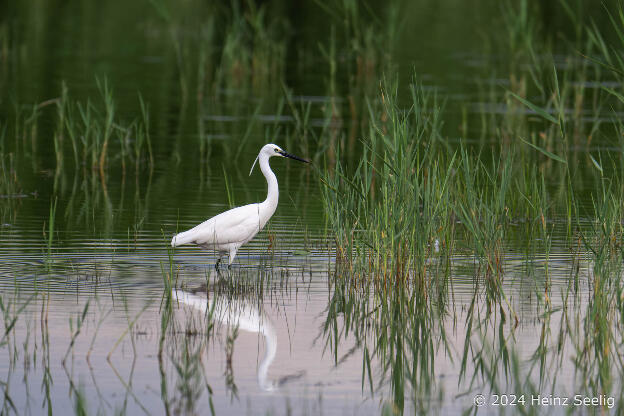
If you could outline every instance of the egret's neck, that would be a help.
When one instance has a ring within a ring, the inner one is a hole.
[[[257,375],[259,384],[262,389],[266,391],[270,391],[275,389],[275,383],[268,380],[268,370],[276,355],[277,347],[277,337],[274,329],[270,321],[267,320],[261,324],[260,332],[265,338],[265,351],[263,359],[259,366]]]
[[[278,202],[279,195],[278,184],[277,179],[275,175],[272,171],[269,165],[269,158],[261,155],[259,160],[260,168],[267,181],[268,190],[266,200],[261,204],[265,207],[265,211],[260,213],[266,215],[265,223],[272,216],[276,209]]]

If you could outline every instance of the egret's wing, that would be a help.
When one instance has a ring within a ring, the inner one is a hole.
[[[172,241],[172,245],[176,246],[189,243],[194,243],[200,245],[211,245],[245,241],[258,232],[260,224],[259,209],[259,204],[250,204],[243,206],[234,208],[209,219],[187,231],[176,235]]]

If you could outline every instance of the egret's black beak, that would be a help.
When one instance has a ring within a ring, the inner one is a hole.
[[[300,161],[305,163],[309,163],[311,162],[307,160],[296,156],[288,153],[282,150],[281,149],[278,153],[283,156],[289,158]]]

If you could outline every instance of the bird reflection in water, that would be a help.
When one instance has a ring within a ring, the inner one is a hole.
[[[210,301],[201,293],[206,294],[206,286],[191,290],[173,289],[173,300],[191,307],[195,310],[205,313],[212,313],[213,319],[229,327],[262,335],[265,341],[265,350],[263,358],[258,367],[257,378],[259,387],[265,391],[275,391],[290,381],[298,379],[304,375],[303,371],[294,374],[283,376],[276,380],[268,380],[268,370],[275,358],[277,351],[277,336],[275,328],[270,319],[260,308],[258,304],[246,299],[227,298],[214,295]]]

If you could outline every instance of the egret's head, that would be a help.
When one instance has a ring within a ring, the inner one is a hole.
[[[276,156],[282,156],[282,153],[286,153],[277,145],[273,144],[270,143],[263,146],[260,152],[260,154],[267,154],[265,155],[269,157]]]
[[[310,163],[309,161],[288,153],[286,152],[278,146],[274,144],[267,144],[262,147],[259,153],[251,168],[250,173],[251,174],[255,165],[259,158],[263,157],[267,159],[274,156],[286,157],[306,163]]]

